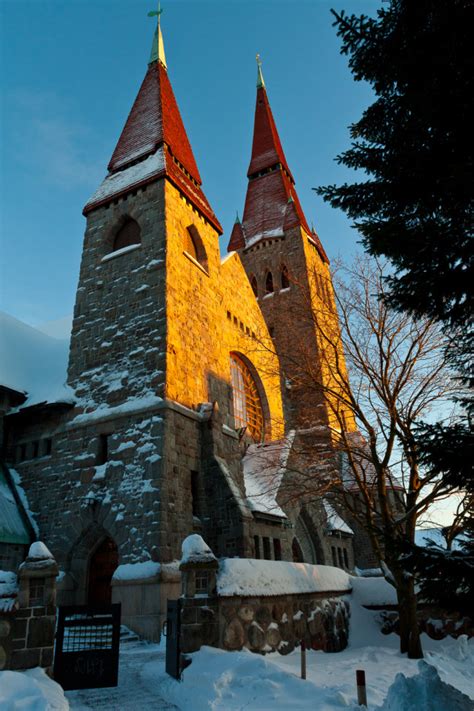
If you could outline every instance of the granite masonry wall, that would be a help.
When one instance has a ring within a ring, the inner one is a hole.
[[[16,585],[9,580],[6,584],[0,580],[0,669],[22,670],[40,666],[49,670],[52,666],[56,621],[56,579],[58,568],[54,559],[47,557],[42,558],[28,556],[19,568]]]
[[[180,566],[183,573],[183,594],[181,600],[181,630],[180,643],[183,654],[196,651],[204,644],[232,651],[245,648],[258,653],[277,652],[287,655],[304,640],[308,648],[330,652],[338,652],[345,648],[348,640],[350,608],[346,599],[341,598],[347,594],[347,590],[322,593],[300,593],[266,596],[222,596],[216,593],[216,573],[219,563],[211,558],[208,562],[186,563]]]

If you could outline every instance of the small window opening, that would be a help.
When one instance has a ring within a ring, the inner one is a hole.
[[[44,441],[44,455],[47,455],[45,456],[51,455],[52,449],[52,439],[50,438],[46,438]]]
[[[282,554],[281,543],[280,539],[275,538],[273,539],[274,555],[274,560],[278,561],[282,560]]]
[[[294,537],[292,543],[292,552],[293,562],[299,562],[303,563],[304,562],[304,558],[302,550],[299,542],[296,537]]]
[[[281,289],[285,289],[290,287],[290,283],[288,273],[287,267],[283,265],[281,273]]]
[[[208,266],[207,254],[201,237],[198,231],[194,225],[190,225],[185,229],[183,237],[183,251],[190,256],[202,266],[207,272]]]
[[[343,561],[342,550],[339,546],[337,549],[339,567],[342,568],[344,567]]]
[[[135,244],[140,244],[141,240],[141,231],[137,222],[130,218],[124,223],[115,236],[113,247],[113,252]]]
[[[270,539],[267,537],[263,537],[263,555],[264,559],[268,560],[272,560],[271,554],[271,550]]]
[[[108,461],[109,449],[109,436],[110,435],[106,434],[99,435],[97,452],[96,463],[98,465],[104,464]]]
[[[275,330],[273,326],[270,326],[269,329],[269,334],[272,339],[275,337]]]
[[[207,571],[200,570],[196,570],[195,577],[195,590],[196,594],[207,594],[209,590],[209,575]]]
[[[45,578],[30,578],[29,599],[29,603],[30,607],[44,606],[45,584]]]
[[[32,446],[32,458],[37,458],[39,455],[39,441],[37,440],[38,441],[33,441]]]
[[[273,293],[274,290],[272,273],[268,272],[266,277],[265,286],[265,290],[266,294]]]
[[[334,567],[338,567],[337,560],[337,556],[336,549],[333,545],[331,548],[332,556],[332,562]]]
[[[255,558],[259,560],[261,556],[260,553],[260,541],[259,536],[255,535],[254,538],[254,539]]]
[[[192,515],[198,518],[199,514],[199,505],[198,498],[199,500],[198,489],[198,471],[191,471],[191,489],[192,511]]]
[[[343,549],[344,565],[346,569],[350,569],[349,568],[348,554],[346,549]]]
[[[254,275],[251,279],[251,287],[255,296],[258,298],[258,284],[255,276]]]

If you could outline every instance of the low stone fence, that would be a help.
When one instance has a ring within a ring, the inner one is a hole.
[[[38,666],[48,668],[52,667],[56,617],[56,577],[58,573],[58,566],[46,547],[41,542],[32,543],[26,561],[20,565],[17,573],[0,571],[0,670],[8,669],[15,670],[32,668]]]
[[[330,652],[340,651],[347,646],[350,610],[348,602],[341,598],[351,591],[350,578],[344,571],[327,566],[317,566],[287,562],[245,559],[225,559],[218,561],[199,536],[191,536],[186,540],[195,539],[195,551],[183,556],[181,566],[183,587],[181,621],[181,651],[185,653],[196,651],[204,644],[230,650],[246,648],[256,653],[279,652],[286,655],[303,641],[308,648]]]

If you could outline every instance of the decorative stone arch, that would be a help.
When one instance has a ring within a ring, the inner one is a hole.
[[[141,244],[141,228],[138,220],[134,215],[132,210],[121,215],[118,219],[114,221],[105,234],[105,253],[108,254],[123,248],[123,247]]]
[[[307,510],[303,508],[295,523],[295,533],[300,542],[304,557],[304,562],[315,564],[325,564],[324,550],[316,526]]]
[[[186,229],[183,239],[183,250],[187,255],[192,257],[196,261],[208,272],[208,259],[206,250],[202,239],[195,225],[191,224]]]
[[[74,599],[74,603],[79,604],[85,604],[91,601],[89,592],[91,565],[94,561],[94,557],[106,541],[111,541],[115,547],[117,566],[119,561],[119,555],[118,546],[111,532],[107,530],[98,522],[93,522],[87,526],[76,540],[72,546],[67,557],[66,567],[70,576],[75,583]]]
[[[247,370],[255,385],[260,403],[263,418],[262,439],[266,440],[271,437],[271,427],[270,410],[267,398],[263,384],[257,370],[253,364],[242,352],[233,351],[230,354],[231,369],[232,367],[232,360],[234,359],[241,362]],[[234,399],[232,399],[231,406],[231,411],[234,415]],[[231,373],[231,385],[232,383],[232,371]],[[233,386],[231,389],[233,394]]]

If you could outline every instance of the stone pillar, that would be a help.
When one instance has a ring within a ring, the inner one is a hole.
[[[194,534],[185,539],[182,546],[183,556],[180,565],[182,576],[182,595],[180,647],[183,654],[196,651],[204,644],[212,646],[218,646],[218,612],[216,586],[216,576],[218,568],[218,560],[199,534]]]
[[[18,603],[19,607],[12,622],[12,647],[10,669],[28,669],[36,666],[51,667],[53,660],[53,653],[56,622],[56,577],[59,571],[56,561],[43,543],[35,542],[30,547],[27,558],[20,566],[18,572]]]

